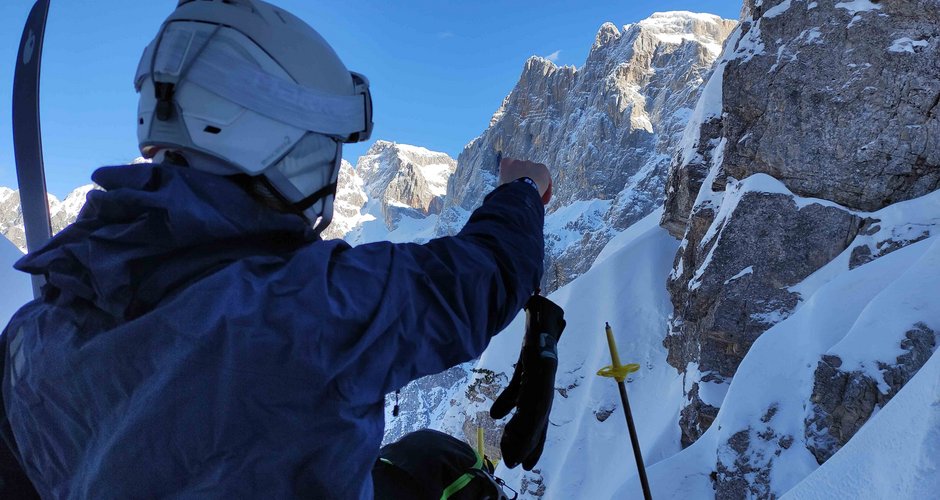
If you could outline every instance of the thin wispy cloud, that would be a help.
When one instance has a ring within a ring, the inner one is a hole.
[[[446,32],[441,32],[437,33],[437,37],[440,39],[447,39],[455,37],[455,33],[448,31],[444,31]]]
[[[562,50],[558,50],[544,57],[546,59],[554,63],[558,62],[561,51]]]

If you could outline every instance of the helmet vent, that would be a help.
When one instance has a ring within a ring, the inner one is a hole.
[[[220,133],[221,129],[217,127],[209,125],[204,128],[204,132],[215,135]]]

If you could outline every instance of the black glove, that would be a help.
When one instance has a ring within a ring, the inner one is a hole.
[[[491,407],[490,414],[494,419],[504,418],[514,407],[518,410],[505,427],[501,441],[502,456],[507,467],[512,468],[521,463],[525,470],[532,470],[542,453],[546,436],[549,416],[554,398],[554,385],[557,366],[557,343],[565,327],[564,312],[560,307],[544,297],[535,294],[526,304],[526,331],[519,359],[509,385],[500,395]]]

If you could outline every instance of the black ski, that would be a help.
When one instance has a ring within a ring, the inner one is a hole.
[[[25,25],[17,57],[13,88],[13,100],[12,107],[15,160],[28,251],[34,251],[46,243],[51,237],[51,226],[43,162],[39,106],[40,65],[45,29],[50,0],[36,0]],[[43,282],[41,277],[33,276],[34,297],[38,297],[39,289]]]

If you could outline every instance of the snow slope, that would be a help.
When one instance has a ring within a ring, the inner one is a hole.
[[[709,498],[715,494],[710,475],[735,466],[732,462],[745,455],[755,483],[740,486],[742,493],[761,496],[751,489],[761,476],[772,493],[778,496],[792,489],[798,498],[835,498],[817,492],[838,491],[842,484],[857,482],[859,467],[869,471],[867,485],[853,484],[858,494],[836,495],[841,498],[927,498],[920,495],[937,476],[930,476],[940,463],[940,458],[929,444],[936,441],[940,432],[940,407],[937,390],[937,353],[917,376],[918,384],[904,387],[847,446],[821,468],[806,447],[805,426],[817,363],[823,354],[842,356],[845,370],[860,370],[881,378],[878,362],[890,364],[903,352],[899,346],[906,332],[918,322],[936,331],[940,328],[940,307],[935,302],[940,293],[940,234],[907,246],[849,271],[852,247],[795,288],[804,298],[795,313],[762,334],[741,363],[714,423],[694,445],[658,463],[650,456],[649,474],[654,496],[661,498]],[[940,191],[866,215],[881,221],[883,233],[894,233],[912,224],[929,228],[940,223]],[[614,497],[622,499],[639,490],[638,480],[633,476]],[[885,455],[875,461],[867,455],[879,446]],[[925,440],[923,445],[902,446],[916,441],[918,435]],[[653,441],[661,437],[645,434],[640,439]],[[909,392],[925,394],[923,398],[903,396]],[[811,486],[799,486],[805,479]]]
[[[612,239],[588,272],[549,296],[565,309],[568,326],[559,346],[560,365],[546,448],[538,467],[531,472],[501,468],[496,472],[525,498],[638,498],[640,490],[615,383],[594,376],[597,369],[609,363],[602,323],[612,322],[624,362],[639,362],[643,368],[631,377],[628,389],[655,498],[716,498],[714,479],[738,464],[743,453],[750,471],[749,482],[731,485],[730,491],[744,499],[780,496],[792,490],[794,498],[930,498],[923,493],[936,491],[940,426],[937,354],[852,440],[821,468],[808,448],[805,433],[817,364],[824,354],[843,358],[843,368],[882,378],[881,366],[891,366],[904,351],[900,346],[907,332],[918,323],[940,331],[940,211],[940,191],[874,212],[857,212],[858,216],[879,222],[877,228],[860,235],[841,255],[790,290],[802,295],[799,307],[755,342],[725,393],[709,395],[723,403],[715,423],[699,441],[683,451],[679,444],[678,413],[684,401],[682,377],[666,363],[662,341],[672,309],[664,287],[678,242],[657,225],[660,210]],[[428,416],[433,427],[471,441],[476,427],[493,428],[485,413],[512,371],[524,327],[522,315],[495,338],[479,362],[469,368],[462,386],[436,398],[452,403],[444,413],[436,406]],[[850,270],[853,251],[865,245],[881,249],[883,241],[907,241],[906,245]],[[759,175],[740,183],[751,189],[793,196],[798,204],[808,205],[825,201],[796,197],[778,182]],[[487,447],[497,447],[498,434],[487,436]]]
[[[614,330],[624,362],[641,363],[642,369],[630,377],[629,391],[637,427],[646,439],[642,442],[644,455],[653,462],[679,452],[678,413],[682,396],[682,379],[666,362],[662,340],[672,308],[664,287],[679,242],[657,225],[662,212],[657,210],[613,239],[588,272],[548,297],[565,308],[568,325],[559,345],[560,364],[556,381],[557,391],[545,451],[536,472],[529,473],[500,466],[497,473],[526,498],[536,496],[540,487],[547,488],[548,498],[611,498],[621,481],[633,468],[633,460],[616,385],[612,380],[597,377],[595,371],[610,363],[603,323],[609,322]],[[524,327],[524,314],[520,315],[508,328],[494,339],[475,368],[477,379],[490,370],[496,373],[511,373],[518,354]],[[435,427],[461,437],[464,416],[487,411],[492,402],[492,394],[466,407],[453,407]]]
[[[935,498],[940,490],[940,467],[937,457],[940,446],[940,355],[935,354],[908,384],[883,410],[879,412],[831,459],[782,497],[783,500],[824,500],[836,498],[871,499],[899,498],[920,499]]]

